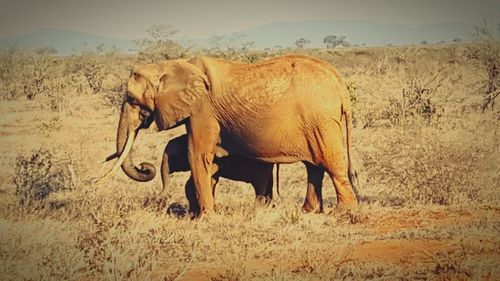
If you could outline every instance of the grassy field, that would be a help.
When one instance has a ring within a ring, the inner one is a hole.
[[[500,111],[499,107],[486,102],[491,85],[498,85],[498,77],[490,72],[491,57],[479,45],[455,44],[451,45],[305,50],[300,52],[331,62],[345,78],[351,92],[354,106],[354,158],[359,176],[359,210],[335,213],[335,193],[328,176],[324,183],[325,212],[321,214],[303,214],[300,209],[305,196],[306,176],[303,164],[281,165],[280,192],[269,206],[255,206],[252,186],[222,179],[216,193],[217,215],[193,221],[187,214],[183,187],[189,173],[174,174],[168,200],[162,204],[149,200],[161,189],[159,177],[148,183],[133,182],[120,171],[108,181],[92,184],[92,179],[103,175],[112,164],[101,162],[114,151],[119,109],[126,79],[132,66],[142,58],[114,53],[97,55],[92,53],[62,58],[41,53],[33,57],[13,52],[2,55],[0,142],[0,280],[256,280],[465,279],[499,280],[500,276]],[[163,149],[169,139],[183,133],[183,128],[160,132],[152,128],[140,134],[134,146],[135,162],[147,160],[159,166]],[[235,54],[236,58],[257,61],[279,54],[273,52]]]

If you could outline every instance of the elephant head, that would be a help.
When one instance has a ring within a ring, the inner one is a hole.
[[[196,112],[200,105],[208,96],[209,83],[206,75],[196,66],[185,60],[173,60],[157,64],[141,65],[134,67],[127,82],[127,89],[122,107],[117,133],[116,145],[118,160],[114,167],[105,177],[112,175],[119,167],[131,178],[138,181],[148,181],[154,178],[156,173],[155,167],[151,163],[144,162],[137,166],[132,162],[131,149],[135,138],[140,129],[149,127],[154,120],[159,130],[164,130],[175,127],[181,124],[192,114]]]

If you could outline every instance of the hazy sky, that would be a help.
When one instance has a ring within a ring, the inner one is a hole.
[[[16,35],[33,31],[42,28],[58,28],[88,32],[98,35],[119,38],[138,38],[146,36],[145,29],[154,24],[170,24],[179,29],[182,35],[191,38],[206,38],[211,35],[235,32],[277,21],[287,20],[294,21],[308,20],[335,19],[372,20],[387,22],[397,22],[413,26],[431,22],[456,21],[478,23],[484,18],[497,23],[500,19],[500,0],[359,0],[344,1],[332,0],[312,0],[308,1],[298,0],[279,1],[251,0],[244,1],[236,0],[186,0],[182,1],[136,0],[37,0],[0,0],[0,37]]]

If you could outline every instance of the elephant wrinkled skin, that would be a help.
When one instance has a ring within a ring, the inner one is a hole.
[[[357,206],[357,199],[353,189],[355,174],[350,157],[352,122],[349,95],[346,87],[334,68],[328,63],[304,56],[288,55],[253,64],[225,61],[201,56],[190,60],[180,59],[167,61],[157,64],[135,66],[127,83],[127,97],[122,107],[117,136],[117,153],[121,155],[128,142],[133,142],[139,128],[148,126],[153,118],[159,130],[169,129],[185,123],[188,137],[188,156],[196,197],[201,213],[214,211],[214,199],[211,190],[211,174],[216,147],[221,146],[231,155],[248,157],[271,163],[290,163],[300,161],[305,162],[308,174],[308,186],[304,209],[312,212],[322,208],[321,181],[326,170],[335,187],[339,207],[352,208]],[[143,162],[139,167],[134,166],[130,153],[118,163],[128,176],[142,181],[155,174],[152,165]],[[341,123],[344,115],[347,127],[347,162],[344,158],[344,149]]]

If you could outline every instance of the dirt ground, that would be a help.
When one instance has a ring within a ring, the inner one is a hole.
[[[321,214],[303,214],[301,208],[305,194],[306,174],[302,164],[281,165],[279,193],[269,206],[256,205],[251,185],[222,179],[216,193],[217,214],[194,221],[186,214],[187,204],[182,188],[190,173],[173,174],[168,200],[156,203],[154,196],[160,189],[160,177],[146,183],[133,182],[120,171],[107,181],[95,183],[113,164],[101,162],[114,151],[121,93],[105,89],[99,94],[41,95],[34,100],[6,99],[0,102],[0,280],[284,280],[381,279],[500,280],[500,260],[499,117],[497,109],[480,110],[482,84],[486,78],[480,63],[466,56],[467,46],[413,47],[396,48],[365,48],[334,51],[316,50],[311,55],[327,60],[337,67],[350,87],[355,109],[354,157],[359,176],[359,210],[345,212],[335,211],[336,198],[330,178],[324,177],[325,212]],[[161,132],[151,128],[139,134],[133,150],[135,162],[150,161],[158,167],[167,141],[184,132],[182,128]],[[429,94],[429,103],[413,103],[405,93]],[[119,81],[126,81],[126,71],[119,71]],[[412,109],[419,106],[430,110],[416,111]],[[44,200],[34,200],[38,193]]]

